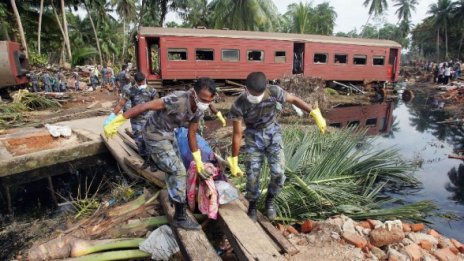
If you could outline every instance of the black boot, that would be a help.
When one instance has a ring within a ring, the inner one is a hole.
[[[142,166],[141,167],[142,171],[143,170],[149,167],[151,162],[150,158],[149,156],[145,156],[143,157],[142,157],[144,161]]]
[[[256,201],[249,201],[248,213],[247,211],[247,213],[251,220],[252,219],[255,223],[257,219],[257,212],[256,205]]]
[[[268,194],[265,200],[265,205],[266,215],[269,219],[269,220],[273,221],[276,217],[276,212],[274,208],[273,199],[274,201],[274,196]]]
[[[175,202],[175,213],[173,221],[173,226],[176,227],[182,228],[188,230],[200,230],[201,226],[186,215],[186,207],[185,203],[181,203]]]

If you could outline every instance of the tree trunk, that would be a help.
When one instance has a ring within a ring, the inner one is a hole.
[[[20,35],[23,48],[24,48],[24,52],[27,58],[28,58],[28,52],[27,45],[23,28],[19,13],[16,5],[15,0],[11,0],[11,2],[12,8],[16,18],[16,22],[17,22]]]
[[[448,37],[447,28],[447,24],[445,24],[445,57],[448,61]]]
[[[41,52],[41,28],[42,22],[43,8],[44,0],[41,0],[40,3],[39,17],[38,32],[38,53],[40,56]]]
[[[461,52],[464,39],[464,29],[461,34],[461,37],[458,50],[458,60],[462,59],[461,58]]]
[[[125,55],[126,43],[126,26],[125,17],[123,17],[123,46],[122,55],[123,59]]]
[[[140,14],[139,13],[138,26],[136,27],[140,28],[141,22],[143,18],[145,10],[144,7],[145,9],[145,1],[147,0],[142,0]]]
[[[97,48],[99,55],[100,65],[104,64],[103,63],[102,53],[100,47],[99,40],[95,26],[89,9],[86,3],[84,1],[84,5],[87,11],[88,16],[93,30],[97,47]]]
[[[63,18],[63,27],[65,35],[65,41],[67,45],[67,48],[68,56],[70,60],[72,59],[72,55],[70,43],[67,25],[66,11],[65,10],[64,0],[61,0],[61,6]]]
[[[60,19],[58,13],[57,13],[55,8],[52,4],[52,9],[58,24],[60,30],[63,37],[63,42],[65,43],[65,47],[67,45],[66,42],[66,36],[64,30],[60,21]]]
[[[365,30],[369,22],[372,15],[373,14],[369,14],[368,18],[365,25],[364,26],[362,31],[361,34],[360,38],[363,38]]]
[[[439,44],[440,38],[439,31],[441,30],[437,29],[437,63],[440,63],[440,48]]]

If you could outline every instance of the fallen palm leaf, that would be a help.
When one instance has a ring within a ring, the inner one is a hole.
[[[149,253],[144,252],[140,250],[122,250],[118,251],[114,251],[95,254],[79,257],[66,259],[69,261],[88,261],[119,260],[126,260],[142,258],[146,258],[151,256],[151,254]]]

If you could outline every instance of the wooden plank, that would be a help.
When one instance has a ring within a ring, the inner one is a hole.
[[[184,230],[186,229],[172,227],[173,231],[175,232],[177,241],[181,250],[184,260],[201,261],[206,260],[210,261],[217,260],[222,260],[216,253],[216,252],[211,244],[208,240],[203,230]],[[163,189],[160,193],[159,198],[165,213],[171,223],[173,219],[175,210],[171,205],[167,191]],[[196,220],[191,213],[187,211],[188,216],[194,220]]]
[[[300,252],[286,237],[285,238],[279,230],[275,228],[263,214],[258,211],[257,220],[261,226],[266,232],[273,241],[280,247],[282,251],[289,254],[292,256]],[[228,162],[223,159],[219,154],[215,154],[221,168],[224,169],[228,166]],[[246,211],[248,207],[248,202],[240,192],[240,200],[243,204],[242,210]]]
[[[130,157],[125,157],[123,162],[135,172],[157,186],[161,188],[165,188],[165,176],[164,172],[159,171],[153,172],[149,170],[149,167],[144,169],[141,169],[142,164],[143,166],[143,162],[140,158]]]
[[[280,260],[282,257],[279,252],[270,240],[266,240],[268,237],[261,227],[256,225],[247,215],[243,209],[243,205],[238,199],[225,205],[220,206],[219,211],[220,221],[230,242],[233,247],[237,257],[240,260]]]
[[[101,137],[110,152],[124,171],[130,176],[133,178],[138,179],[140,178],[132,169],[128,167],[124,161],[124,158],[132,155],[130,150],[124,143],[121,138],[117,135],[109,139],[103,134],[101,134]]]
[[[283,235],[278,229],[274,227],[267,217],[265,217],[262,213],[258,211],[257,216],[257,220],[258,222],[266,232],[271,239],[280,247],[282,251],[292,256],[300,252],[286,237],[283,236]],[[248,207],[248,202],[241,193],[240,195],[240,201],[242,202],[245,212]]]

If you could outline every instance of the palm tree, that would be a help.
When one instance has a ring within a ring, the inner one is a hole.
[[[171,6],[183,20],[183,26],[188,27],[192,27],[194,28],[200,26],[209,27],[210,21],[209,17],[210,11],[208,5],[208,0],[173,0]]]
[[[377,16],[382,14],[387,10],[388,6],[388,4],[386,0],[365,0],[363,4],[365,7],[369,6],[369,12],[368,10],[369,16],[364,27],[365,28],[369,22],[370,19],[372,15]],[[364,34],[364,29],[363,32],[361,34],[361,38],[362,38]]]
[[[274,17],[278,17],[277,8],[271,0],[213,0],[210,4],[210,8],[212,11],[212,26],[215,28],[226,28],[240,30],[251,30],[249,31],[264,30],[273,31],[277,28],[277,24],[278,19],[273,20]]]
[[[70,43],[69,36],[67,20],[66,15],[65,5],[64,0],[62,0],[60,1],[61,5],[61,9],[63,18],[63,30],[65,34],[65,40],[67,47],[67,51],[69,59],[72,59],[72,55]]]
[[[315,23],[316,29],[315,33],[319,34],[328,35],[332,35],[335,24],[336,18],[337,18],[337,14],[334,9],[335,8],[328,3],[327,1],[316,6],[314,9],[316,16]]]
[[[136,9],[134,0],[112,0],[112,4],[117,6],[116,7],[116,11],[121,18],[122,16],[123,22],[123,43],[122,56],[124,56],[126,47],[126,23],[127,23],[135,19],[136,15]]]
[[[38,53],[40,56],[41,52],[41,28],[42,20],[43,8],[44,0],[41,0],[40,3],[39,16],[38,33],[38,43],[37,41],[38,49]]]
[[[410,21],[412,11],[416,11],[416,5],[418,4],[417,0],[393,0],[397,3],[393,6],[398,7],[398,8],[395,13],[398,17],[399,21]]]
[[[445,58],[448,58],[448,25],[449,25],[453,8],[453,4],[451,0],[438,0],[438,2],[430,5],[429,10],[427,13],[432,15],[430,17],[433,21],[433,23],[437,31],[437,56],[438,62],[440,59],[439,51],[440,33],[441,29],[443,29],[445,37]]]
[[[27,58],[28,56],[28,52],[27,45],[25,37],[24,31],[19,13],[16,5],[15,0],[11,0],[11,4],[13,11],[14,12],[20,35],[23,48],[26,55]]]
[[[310,32],[310,28],[311,22],[312,17],[315,16],[314,10],[311,5],[311,3],[305,2],[306,3],[301,2],[295,3],[289,5],[287,9],[285,16],[289,22],[289,32],[302,34]]]
[[[464,0],[462,0],[458,2],[453,6],[453,18],[456,23],[461,25],[462,30],[458,50],[458,59],[460,59],[461,51],[464,40],[464,22],[463,24],[464,18]]]
[[[89,6],[90,3],[94,10],[97,10],[97,13],[105,15],[105,9],[104,2],[106,1],[97,1],[95,0],[91,2],[89,0],[89,4],[86,0],[83,0],[83,4],[87,12],[88,17],[93,30],[94,36],[96,42],[97,50],[98,51],[100,64],[103,64],[103,59],[101,50],[98,36],[97,32],[92,16]]]

